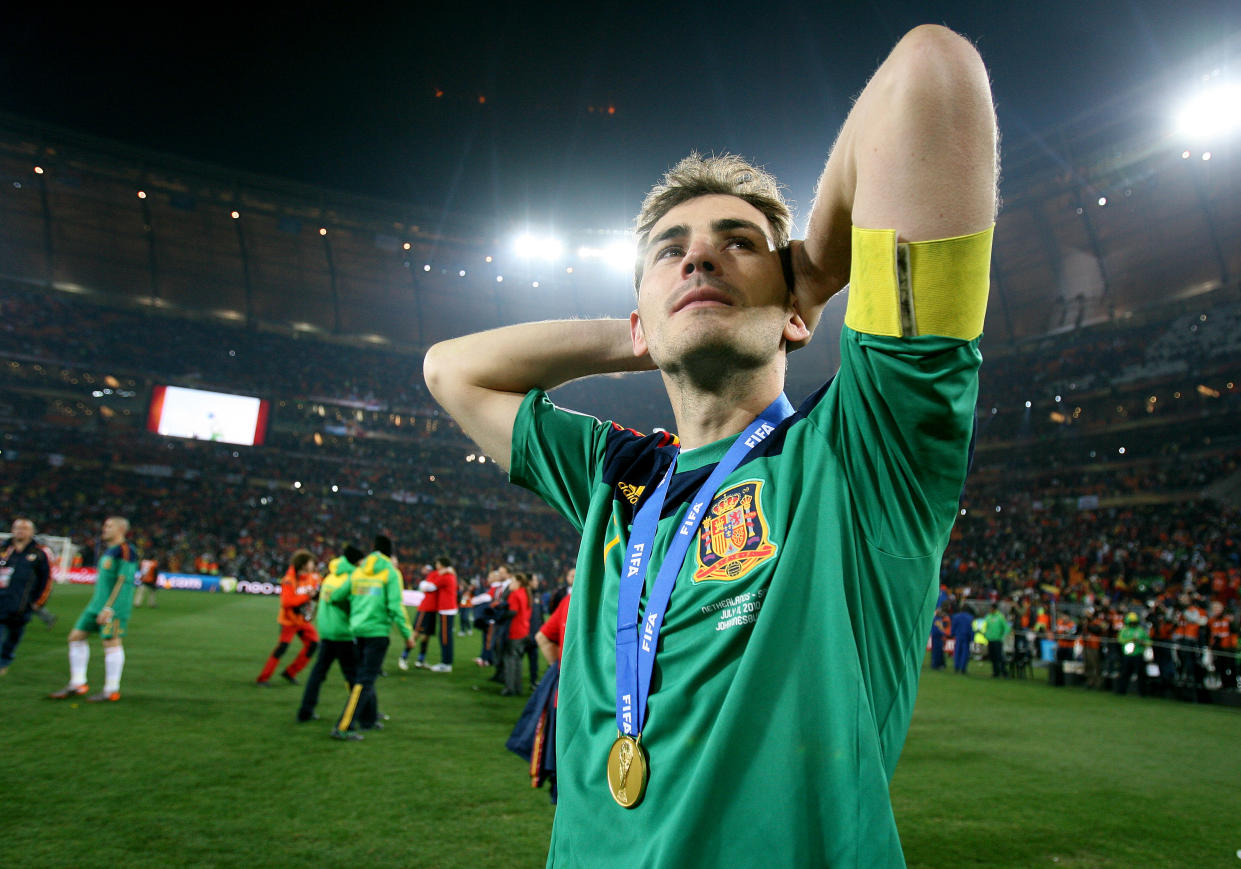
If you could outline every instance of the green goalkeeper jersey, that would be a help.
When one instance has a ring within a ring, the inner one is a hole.
[[[110,605],[117,620],[126,620],[130,617],[137,573],[140,565],[140,555],[134,546],[126,541],[106,549],[98,562],[96,583],[93,596],[87,608],[88,612],[97,614],[105,607]]]
[[[616,738],[615,649],[618,586],[634,514],[668,467],[675,449],[668,435],[644,437],[620,426],[558,408],[538,389],[526,395],[513,430],[511,480],[540,494],[582,533],[574,594],[565,633],[557,717],[557,807],[547,865],[710,867],[733,865],[887,867],[905,864],[887,792],[911,718],[921,660],[937,595],[939,565],[959,504],[969,457],[991,233],[898,247],[894,233],[855,230],[852,284],[838,374],[756,446],[716,490],[679,572],[660,634],[641,744],[649,756],[649,780],[643,801],[629,810],[614,803],[605,777],[609,749]],[[661,516],[642,604],[692,496],[730,445],[731,438],[680,455]]]

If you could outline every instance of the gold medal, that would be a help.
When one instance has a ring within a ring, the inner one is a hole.
[[[648,772],[647,761],[644,750],[640,743],[640,736],[636,738],[626,735],[619,735],[609,753],[607,768],[607,780],[612,796],[619,805],[625,808],[633,808],[640,802],[644,794]]]

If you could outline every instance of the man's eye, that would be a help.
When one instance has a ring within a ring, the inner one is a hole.
[[[754,244],[750,239],[743,237],[735,237],[728,239],[725,247],[741,247],[746,249],[750,249],[754,248]]]
[[[669,245],[659,250],[656,254],[656,260],[668,257],[669,255],[674,256],[681,255],[683,251],[682,247],[678,245]]]

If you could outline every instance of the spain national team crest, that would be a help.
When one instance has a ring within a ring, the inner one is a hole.
[[[717,495],[711,504],[699,529],[696,556],[698,566],[693,576],[695,582],[709,580],[732,581],[743,577],[764,561],[775,555],[778,547],[769,541],[769,531],[762,509],[760,497],[763,481],[750,480],[731,487]]]

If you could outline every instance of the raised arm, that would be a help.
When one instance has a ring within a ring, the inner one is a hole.
[[[628,320],[547,321],[510,326],[445,341],[432,346],[424,359],[424,377],[432,395],[489,457],[507,471],[510,465],[513,425],[524,395],[532,388],[550,389],[577,378],[597,374],[654,369],[647,355],[635,356]]]
[[[895,230],[899,241],[911,242],[967,235],[987,228],[995,220],[997,175],[997,133],[987,72],[975,48],[965,39],[942,26],[921,25],[904,36],[879,68],[857,100],[842,127],[819,182],[804,244],[794,243],[795,291],[803,317],[814,326],[826,301],[850,279],[851,227]]]

